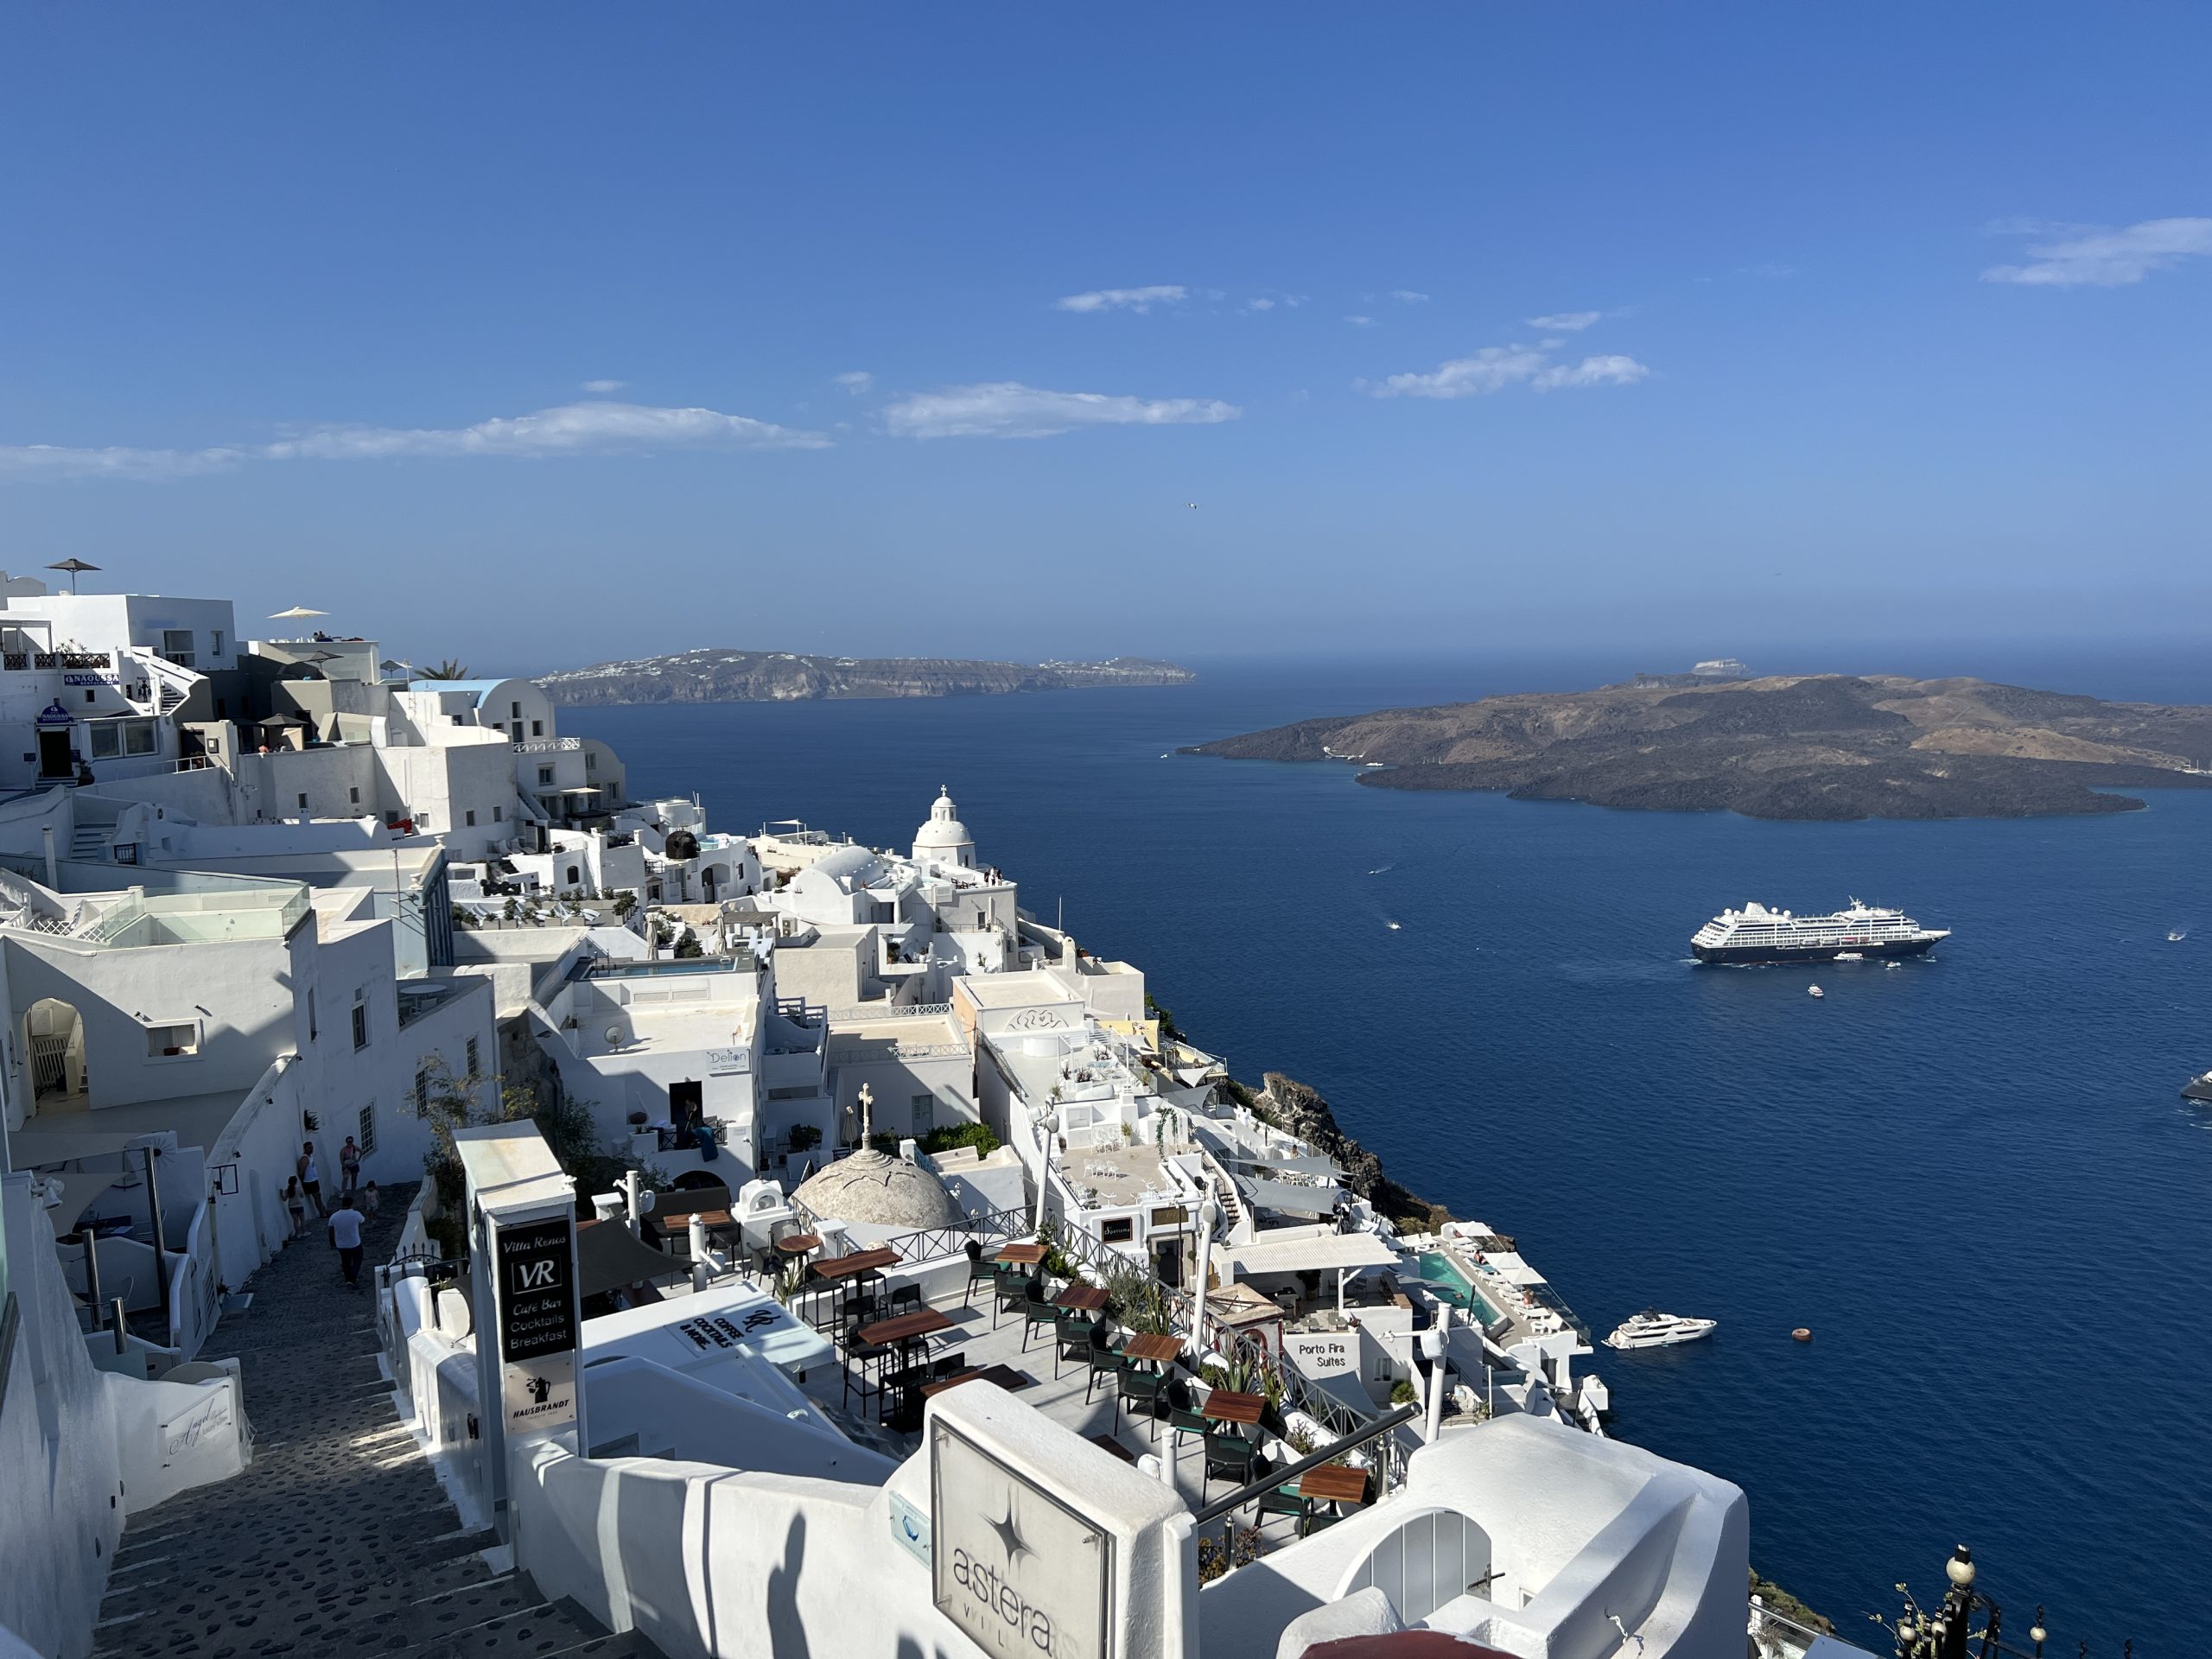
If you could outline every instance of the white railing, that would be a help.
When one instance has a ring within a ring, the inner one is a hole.
[[[545,739],[535,739],[512,742],[512,747],[515,753],[527,754],[579,751],[582,746],[582,739],[572,736]]]
[[[840,1026],[878,1020],[947,1015],[952,1009],[950,1002],[898,1006],[866,1006],[837,1010],[834,1017],[834,1024]]]

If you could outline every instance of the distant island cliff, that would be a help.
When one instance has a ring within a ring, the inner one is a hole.
[[[1820,675],[1734,679],[1687,686],[1654,677],[1580,693],[1501,696],[1471,702],[1314,720],[1198,745],[1183,752],[1239,759],[1339,762],[1361,766],[1360,784],[1384,788],[1504,791],[1516,798],[1574,800],[1624,809],[1732,811],[1767,819],[1998,817],[2108,813],[2144,805],[2119,790],[2212,785],[2212,708],[2114,702],[1964,678],[1923,681],[1895,677]]]
[[[925,697],[1007,694],[1103,686],[1155,686],[1188,683],[1197,678],[1193,671],[1169,663],[1135,658],[1036,664],[937,658],[858,658],[709,648],[671,655],[607,663],[534,677],[556,702],[566,705],[613,705],[751,701]]]

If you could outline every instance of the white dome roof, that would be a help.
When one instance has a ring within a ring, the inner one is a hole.
[[[940,797],[932,804],[929,819],[917,830],[914,845],[918,849],[968,848],[973,845],[972,837],[965,826],[957,817],[957,808],[949,797],[949,787],[941,787]]]
[[[804,1181],[791,1196],[818,1217],[867,1225],[915,1230],[950,1227],[965,1218],[940,1179],[921,1166],[868,1148],[835,1162]]]

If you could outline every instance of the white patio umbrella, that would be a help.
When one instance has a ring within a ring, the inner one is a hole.
[[[323,616],[328,613],[324,611],[296,605],[279,612],[271,613],[269,620],[292,620]]]

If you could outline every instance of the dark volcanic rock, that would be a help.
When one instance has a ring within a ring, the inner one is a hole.
[[[1261,1116],[1307,1141],[1345,1172],[1347,1186],[1394,1220],[1413,1218],[1429,1227],[1452,1218],[1444,1208],[1424,1200],[1388,1179],[1380,1160],[1341,1130],[1326,1100],[1311,1088],[1278,1071],[1264,1073],[1265,1090],[1250,1103]]]
[[[861,659],[712,648],[663,657],[606,663],[537,677],[537,682],[556,702],[574,706],[720,702],[922,697],[1008,694],[1087,687],[1182,684],[1196,680],[1195,673],[1173,664],[1125,657],[1092,663],[1052,662],[1033,664],[963,659]]]
[[[1494,697],[1474,702],[1310,721],[1202,745],[1189,752],[1229,758],[1362,762],[1361,784],[1385,789],[1499,790],[1524,799],[1563,799],[1636,810],[1732,810],[1754,817],[1817,820],[2101,814],[2133,810],[2143,804],[2114,790],[2212,785],[2212,709],[2121,703],[1965,679],[1916,681],[1891,677],[1807,676],[1732,682],[1685,690],[1673,684],[1625,684],[1584,693]]]

